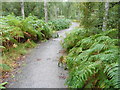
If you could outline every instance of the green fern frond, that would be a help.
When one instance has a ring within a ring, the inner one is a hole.
[[[111,34],[113,33],[115,34],[117,30],[114,30],[106,31],[102,33],[90,36],[90,33],[88,33],[89,31],[83,29],[80,29],[76,30],[75,32],[75,30],[68,34],[64,41],[63,45],[69,52],[68,51],[67,62],[67,66],[68,66],[70,71],[69,76],[69,77],[67,80],[67,85],[71,88],[83,88],[81,87],[88,88],[94,87],[103,88],[117,88],[119,83],[117,83],[118,76],[115,75],[119,74],[117,72],[117,67],[110,69],[112,68],[114,63],[118,62],[119,57],[118,46],[118,40],[113,36],[108,35],[111,33]],[[95,75],[93,74],[97,74],[97,76],[93,78],[92,75]],[[99,62],[101,63],[97,65],[97,62]],[[98,70],[95,72],[93,71]],[[86,34],[84,35],[81,34]],[[109,66],[108,68],[106,67]],[[91,79],[92,78],[94,79]]]
[[[118,65],[118,63],[114,63],[110,65],[107,65],[104,71],[104,73],[106,73],[108,77],[109,78],[111,83],[112,83],[113,87],[118,88],[120,84],[120,81],[118,77],[119,73],[118,72],[118,68],[120,68]]]
[[[94,43],[92,39],[90,38],[84,38],[86,39],[82,39],[81,42],[81,47],[84,49],[89,49],[92,44]]]
[[[99,67],[101,64],[101,62],[93,62],[95,63],[85,62],[84,61],[80,63],[83,64],[77,67],[74,68],[76,69],[73,69],[75,73],[70,73],[70,77],[67,79],[73,82],[68,83],[70,82],[66,82],[71,85],[69,86],[72,88],[82,88],[86,82],[91,76],[99,71]]]

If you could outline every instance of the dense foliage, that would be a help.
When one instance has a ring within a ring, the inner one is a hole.
[[[58,30],[62,30],[68,28],[69,28],[69,27],[71,23],[72,22],[68,19],[55,19],[57,20],[53,20],[48,23],[52,24],[53,30],[58,31]]]
[[[88,29],[81,28],[77,28],[71,32],[71,34],[68,33],[67,36],[68,37],[64,39],[65,41],[66,42],[62,44],[64,44],[64,48],[66,48],[68,50],[72,48],[74,46],[75,46],[78,41],[85,37],[90,37],[88,36],[96,34],[100,32],[102,32],[98,29],[94,30],[94,28],[90,30]],[[73,34],[72,35],[72,33],[73,33]],[[79,37],[78,38],[78,36],[79,36]],[[75,38],[72,38],[73,37]]]
[[[69,76],[67,80],[67,85],[72,88],[112,88],[118,88],[118,58],[119,60],[118,51],[118,43],[117,34],[118,30],[115,29],[108,31],[103,32],[99,34],[95,34],[92,30],[78,29],[76,29],[67,35],[63,44],[64,48],[66,48],[68,51],[67,61],[67,65],[69,69]]]
[[[47,4],[48,14],[48,18],[49,20],[56,19],[57,19],[58,16],[63,15],[66,17],[64,18],[72,18],[79,17],[78,14],[76,16],[77,10],[80,10],[76,7],[76,3],[68,2],[48,2]],[[28,17],[30,13],[33,15],[37,16],[39,19],[43,19],[45,18],[44,15],[44,3],[42,2],[24,2],[25,16],[26,17]],[[13,13],[17,16],[21,16],[21,3],[19,2],[2,2],[2,15],[4,15],[5,16],[10,14]]]
[[[16,60],[20,55],[24,55],[26,52],[26,48],[34,47],[36,42],[43,40],[48,39],[51,37],[52,32],[52,28],[50,28],[50,26],[42,20],[41,20],[34,16],[30,16],[25,19],[23,19],[20,17],[16,17],[13,15],[7,15],[9,16],[5,16],[1,17],[0,24],[1,24],[0,31],[0,38],[2,45],[0,46],[0,50],[2,50],[2,61],[3,59],[2,63],[4,64],[0,64],[0,70],[4,72],[5,71],[9,71],[11,66],[11,68],[14,68],[14,64]]]
[[[3,46],[8,47],[10,47],[6,45],[13,45],[14,43],[18,43],[27,41],[29,39],[34,41],[38,41],[44,39],[49,39],[47,38],[51,37],[51,29],[48,25],[48,24],[41,20],[40,20],[33,16],[30,16],[23,20],[19,17],[16,17],[12,15],[9,15],[5,17],[1,17],[1,24],[2,26],[0,30],[1,34],[2,34],[0,39],[2,40],[3,44]]]
[[[68,70],[69,70],[69,76],[66,83],[70,88],[118,88],[120,81],[118,83],[118,61],[119,57],[118,46],[118,38],[117,34],[119,29],[119,21],[120,23],[119,11],[120,9],[119,2],[73,2],[46,2],[48,3],[42,2],[2,2],[2,17],[0,17],[0,40],[2,44],[0,47],[0,51],[2,51],[2,64],[0,64],[0,71],[4,72],[9,71],[11,67],[14,68],[16,67],[16,60],[22,55],[26,54],[26,48],[34,47],[36,42],[48,39],[52,36],[53,37],[60,37],[56,33],[52,35],[52,31],[57,31],[68,28],[72,22],[67,19],[76,19],[79,23],[80,27],[75,29],[71,32],[67,34],[67,36],[64,41],[63,46],[67,51],[68,54],[66,58]],[[0,84],[0,88],[4,88],[4,84]],[[12,13],[15,15],[10,15]]]
[[[119,16],[118,7],[119,9],[118,3],[107,2],[103,3],[86,2],[82,2],[77,4],[79,7],[81,11],[80,14],[80,28],[77,28],[70,32],[64,40],[63,46],[67,51],[68,54],[66,58],[67,64],[67,66],[69,70],[69,76],[66,83],[70,88],[118,88],[120,84],[120,82],[118,78],[118,60],[120,56],[119,57],[118,47],[119,49],[118,38],[118,32],[119,24],[118,26],[119,18],[118,14]]]
[[[57,17],[62,15],[66,17],[65,18],[75,19],[80,20],[81,24],[86,28],[90,26],[95,26],[101,28],[102,28],[103,21],[105,10],[105,3],[103,2],[72,2],[48,2],[47,4],[48,14],[48,18],[49,20],[56,19]],[[37,16],[40,19],[44,19],[44,3],[42,2],[24,2],[25,16],[26,17],[28,17],[30,13],[33,15]],[[20,2],[2,2],[2,15],[10,15],[8,14],[13,13],[17,16],[21,16],[21,6]],[[118,21],[119,17],[119,13],[117,8],[119,7],[119,3],[117,2],[109,2],[109,14],[108,19],[109,23],[108,23],[107,27],[111,28],[111,26],[114,27],[118,24],[115,23]],[[89,25],[90,24],[92,25]]]
[[[8,69],[9,66],[12,67],[12,61],[13,63],[17,56],[15,55],[12,56],[13,58],[10,58],[12,54],[14,52],[19,55],[24,55],[26,53],[25,48],[29,48],[35,46],[35,44],[36,42],[48,39],[51,37],[54,30],[63,29],[68,28],[70,25],[70,21],[66,19],[60,19],[52,21],[51,21],[48,23],[47,23],[42,20],[41,20],[34,16],[29,15],[29,16],[24,19],[20,18],[22,17],[17,17],[12,14],[12,15],[5,16],[1,17],[0,24],[1,24],[0,33],[0,38],[2,45],[1,44],[0,48],[2,51],[3,60],[3,64],[1,64],[0,68],[4,66],[3,71],[10,71]],[[21,51],[18,50],[21,49]],[[12,53],[11,54],[11,55],[8,54]],[[6,59],[8,59],[9,57],[9,60]],[[14,60],[12,59],[14,58]],[[21,44],[22,43],[24,44]],[[3,65],[4,64],[6,65]],[[7,67],[7,70],[6,69]]]

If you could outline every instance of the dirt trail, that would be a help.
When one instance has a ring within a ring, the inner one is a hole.
[[[57,65],[59,57],[64,53],[60,53],[60,52],[62,49],[61,44],[60,46],[60,42],[65,36],[65,32],[68,32],[77,26],[79,25],[76,23],[72,23],[71,27],[69,29],[61,30],[63,31],[58,31],[58,33],[60,36],[59,38],[51,39],[46,42],[45,42],[38,44],[38,46],[32,50],[32,52],[27,56],[25,61],[26,65],[20,68],[21,72],[17,73],[15,76],[14,81],[12,81],[8,87],[11,88],[65,88],[66,86],[64,85],[65,81],[65,77],[67,76],[67,71],[62,68],[58,67]]]

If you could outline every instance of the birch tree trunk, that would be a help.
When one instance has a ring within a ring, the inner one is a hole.
[[[57,14],[57,8],[58,7],[54,6],[55,13],[55,17],[56,19],[58,15]]]
[[[44,8],[45,18],[45,22],[48,22],[48,13],[47,6],[47,2],[48,1],[44,0]]]
[[[21,12],[23,19],[25,18],[24,9],[24,2],[25,1],[21,0]]]
[[[103,19],[103,24],[102,31],[105,31],[107,27],[108,14],[109,8],[109,2],[105,2],[105,15]]]

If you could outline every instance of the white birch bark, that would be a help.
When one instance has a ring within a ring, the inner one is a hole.
[[[105,14],[103,20],[103,24],[102,31],[105,31],[107,26],[108,14],[109,6],[109,2],[105,2]]]
[[[44,8],[45,18],[45,22],[48,22],[48,13],[47,6],[47,2],[48,1],[44,0]]]
[[[25,18],[24,9],[24,2],[25,1],[21,0],[21,12],[23,19]]]
[[[57,8],[58,7],[54,6],[55,13],[55,17],[56,19],[58,15],[57,14]]]

